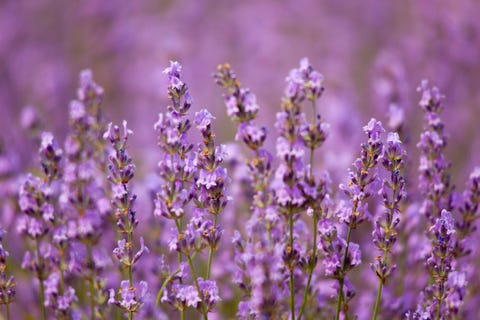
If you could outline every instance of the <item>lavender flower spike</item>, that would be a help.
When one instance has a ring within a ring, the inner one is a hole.
[[[183,277],[167,276],[157,296],[163,302],[168,302],[180,311],[180,318],[184,319],[186,307],[195,307],[206,320],[216,301],[202,291],[200,279],[195,268],[193,258],[207,247],[209,252],[205,278],[209,281],[212,263],[213,252],[217,250],[218,243],[223,232],[217,224],[218,215],[223,211],[229,199],[226,194],[227,172],[221,165],[225,156],[223,146],[215,146],[214,135],[211,129],[211,122],[214,118],[212,114],[204,109],[196,113],[193,122],[202,135],[203,143],[194,149],[194,145],[188,142],[187,134],[192,125],[187,113],[193,102],[188,90],[188,86],[181,79],[181,64],[172,61],[164,71],[169,80],[168,92],[171,104],[165,113],[160,113],[158,120],[154,127],[158,135],[158,144],[162,151],[162,158],[159,164],[161,177],[163,182],[155,200],[154,215],[168,219],[174,224],[168,245],[171,251],[176,251],[179,268],[183,268],[183,258],[187,260],[194,286],[183,283]],[[190,221],[184,222],[191,202],[195,205]],[[207,213],[213,218],[213,222],[206,219]]]
[[[452,195],[453,187],[448,170],[452,164],[446,160],[444,153],[447,143],[447,137],[444,131],[444,125],[440,116],[443,107],[442,103],[444,99],[437,87],[428,88],[428,81],[423,80],[420,86],[417,90],[421,92],[422,96],[419,105],[424,112],[425,124],[417,147],[421,150],[419,172],[420,170],[420,187],[425,199],[422,205],[422,211],[429,220],[430,225],[434,225],[436,217],[439,217],[443,209],[452,210]]]
[[[124,238],[118,241],[118,246],[112,251],[118,260],[128,270],[128,280],[122,281],[119,293],[122,300],[116,300],[114,290],[110,289],[110,297],[108,303],[116,305],[128,313],[129,320],[133,319],[134,313],[138,311],[141,306],[148,287],[146,282],[141,280],[138,291],[133,284],[133,266],[148,249],[144,244],[143,238],[140,238],[141,247],[139,251],[134,254],[133,249],[133,233],[138,223],[135,212],[133,208],[136,197],[129,189],[129,183],[133,177],[136,168],[126,150],[126,146],[129,135],[134,133],[127,128],[127,122],[123,120],[123,135],[120,134],[120,128],[109,123],[108,130],[104,133],[104,139],[108,140],[113,147],[113,151],[109,157],[109,172],[108,179],[112,184],[112,190],[114,197],[112,203],[116,210],[115,215],[120,233]]]
[[[336,314],[335,320],[339,320],[341,310],[349,310],[344,304],[343,287],[346,275],[347,267],[347,259],[349,255],[349,248],[352,231],[358,227],[362,222],[366,220],[369,214],[367,208],[366,200],[372,194],[371,185],[377,178],[374,171],[383,154],[383,144],[381,141],[381,135],[384,130],[380,121],[372,118],[369,122],[363,129],[368,138],[368,142],[361,145],[361,156],[354,161],[353,166],[353,170],[349,171],[350,180],[347,185],[339,185],[349,199],[348,202],[343,204],[338,211],[338,216],[339,220],[347,225],[348,229],[346,244],[342,260],[341,268],[338,279],[339,283],[339,287]]]
[[[458,314],[458,307],[462,304],[463,295],[457,296],[458,292],[464,291],[465,281],[461,281],[459,277],[463,277],[462,274],[455,271],[455,260],[453,255],[456,231],[454,218],[449,211],[443,210],[440,217],[435,219],[435,224],[428,229],[432,236],[433,242],[432,252],[426,262],[427,267],[434,281],[424,289],[423,296],[423,301],[418,305],[417,310],[413,314],[413,318],[417,319],[421,315],[425,317],[437,319],[444,318],[450,319]],[[452,301],[456,301],[454,306],[452,306]]]
[[[251,214],[247,222],[246,239],[242,241],[240,233],[236,230],[234,234],[236,273],[234,282],[244,291],[244,300],[239,303],[237,316],[243,319],[264,316],[276,319],[285,313],[280,303],[283,298],[282,290],[283,284],[281,280],[282,257],[279,236],[282,222],[274,205],[273,191],[270,185],[273,172],[272,155],[264,146],[267,135],[267,129],[257,126],[255,119],[259,109],[255,95],[249,89],[242,87],[234,72],[228,64],[218,65],[217,71],[214,75],[215,82],[226,90],[224,98],[227,114],[234,122],[238,123],[235,139],[242,141],[251,150],[252,156],[247,161],[250,184],[253,194],[250,208]]]
[[[384,179],[380,192],[383,198],[384,209],[383,214],[379,215],[375,221],[374,230],[372,233],[374,245],[380,250],[382,254],[378,256],[373,264],[371,264],[372,269],[376,274],[379,279],[379,283],[377,293],[377,297],[374,309],[373,319],[376,319],[380,308],[382,289],[388,278],[396,268],[395,264],[391,265],[388,260],[388,256],[397,240],[398,230],[398,225],[400,221],[400,201],[406,197],[405,188],[405,179],[403,175],[403,170],[405,161],[406,151],[403,149],[402,144],[397,133],[389,132],[384,149],[382,165],[389,173],[389,179]]]

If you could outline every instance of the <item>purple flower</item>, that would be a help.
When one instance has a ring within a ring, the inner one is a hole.
[[[201,301],[203,301],[199,298],[198,292],[194,286],[182,285],[177,285],[174,290],[175,292],[176,290],[175,298],[182,302],[184,305],[189,306],[196,308]]]
[[[138,311],[143,304],[143,300],[147,294],[148,288],[148,284],[144,281],[140,281],[137,287],[131,286],[128,280],[123,280],[120,285],[119,296],[120,300],[116,299],[115,291],[112,289],[110,289],[108,303],[113,304],[126,311],[132,313]]]
[[[202,131],[205,131],[210,124],[211,124],[211,120],[215,119],[215,118],[208,110],[204,109],[203,109],[198,112],[195,113],[195,117],[194,122],[197,128]]]
[[[170,61],[170,66],[163,70],[163,73],[168,75],[168,77],[170,81],[170,86],[174,89],[180,91],[184,85],[182,81],[180,80],[182,67],[178,62],[174,61]]]
[[[372,143],[376,143],[380,141],[381,134],[385,131],[382,126],[381,122],[376,120],[377,119],[372,118],[367,125],[363,127],[364,132],[366,133],[369,139]]]
[[[208,310],[212,309],[221,299],[219,295],[219,294],[216,282],[211,280],[204,280],[201,278],[198,279],[198,284],[200,289],[201,295],[201,301],[207,306]]]

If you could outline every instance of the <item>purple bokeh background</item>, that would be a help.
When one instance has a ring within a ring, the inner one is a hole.
[[[407,126],[411,128],[412,139],[416,140],[421,117],[415,105],[419,98],[415,91],[420,80],[427,77],[447,95],[445,118],[456,149],[449,148],[455,170],[465,177],[464,166],[471,167],[474,151],[480,147],[477,137],[480,133],[474,118],[479,112],[477,82],[480,69],[480,25],[475,17],[480,5],[474,1],[440,1],[435,3],[414,1],[391,2],[375,1],[350,2],[301,0],[297,1],[103,1],[64,2],[42,1],[6,1],[0,4],[0,95],[2,139],[15,148],[24,144],[18,126],[21,109],[27,105],[34,105],[45,126],[62,135],[67,127],[67,105],[75,90],[78,72],[87,67],[93,70],[95,78],[105,89],[105,113],[113,120],[127,119],[136,133],[132,145],[147,155],[154,140],[152,126],[156,115],[166,104],[165,81],[160,73],[170,59],[180,60],[184,66],[186,80],[190,85],[196,108],[207,107],[216,115],[222,141],[232,140],[234,134],[227,121],[222,106],[221,94],[212,81],[211,74],[219,63],[228,62],[236,69],[241,80],[255,92],[262,107],[261,117],[266,124],[271,123],[271,113],[278,110],[285,76],[301,57],[308,56],[311,62],[326,78],[326,91],[321,107],[326,119],[334,125],[333,135],[340,139],[347,138],[373,115],[385,121],[392,90],[397,92],[398,99],[406,111]],[[30,159],[23,148],[18,148],[23,164]]]

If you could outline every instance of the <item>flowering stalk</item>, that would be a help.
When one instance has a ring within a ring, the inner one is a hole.
[[[282,103],[282,111],[277,114],[277,121],[275,125],[279,132],[280,136],[277,140],[277,154],[282,161],[276,172],[277,178],[277,186],[275,190],[275,198],[279,211],[284,214],[288,228],[288,240],[283,254],[285,265],[290,274],[289,279],[291,317],[295,320],[295,289],[294,276],[296,267],[301,264],[300,253],[294,242],[294,225],[298,213],[304,211],[312,212],[315,232],[312,256],[308,257],[307,268],[308,278],[301,309],[300,316],[303,314],[313,271],[316,264],[316,239],[317,223],[321,203],[325,194],[324,183],[316,183],[313,173],[313,162],[314,152],[325,140],[328,127],[317,114],[315,108],[315,102],[323,92],[323,76],[314,70],[305,57],[300,62],[299,68],[291,70],[286,80],[287,85]],[[302,103],[305,100],[311,101],[313,108],[312,112],[314,119],[312,123],[308,123],[302,109]],[[304,162],[305,148],[310,148],[310,167],[306,166]]]
[[[195,114],[194,122],[196,126],[200,131],[203,138],[203,146],[198,155],[198,160],[199,175],[196,181],[196,189],[197,198],[194,200],[197,207],[213,215],[213,224],[209,221],[205,221],[202,227],[204,231],[202,237],[206,242],[209,248],[209,255],[205,279],[210,279],[210,271],[212,263],[213,254],[217,249],[218,243],[223,232],[217,224],[218,215],[222,212],[227,204],[228,199],[226,195],[225,184],[227,181],[227,173],[226,169],[220,166],[223,161],[225,154],[223,146],[215,147],[214,136],[211,130],[211,122],[214,118],[205,108]]]
[[[104,135],[104,139],[108,140],[115,151],[109,157],[109,174],[107,178],[113,184],[112,188],[114,199],[112,202],[115,208],[115,215],[117,219],[117,225],[124,238],[118,241],[118,245],[113,252],[119,261],[127,271],[128,281],[121,281],[121,287],[120,291],[121,301],[115,299],[115,291],[110,288],[110,297],[108,302],[117,306],[128,313],[129,320],[133,320],[133,315],[141,308],[143,299],[149,287],[145,281],[140,281],[138,291],[133,282],[133,267],[148,249],[145,245],[142,236],[140,239],[141,248],[134,255],[133,246],[133,233],[138,223],[133,207],[136,197],[129,189],[129,182],[133,178],[136,168],[126,151],[126,145],[128,137],[133,132],[128,129],[126,121],[123,121],[123,135],[120,137],[120,130],[118,126],[114,126],[110,123],[107,130]]]
[[[187,115],[192,103],[187,86],[181,81],[181,65],[176,62],[171,62],[170,67],[164,70],[168,77],[170,83],[168,89],[169,95],[172,105],[167,108],[167,113],[159,115],[159,119],[154,127],[158,134],[158,144],[164,153],[164,159],[159,163],[162,178],[168,183],[163,184],[155,202],[155,215],[164,217],[171,220],[176,224],[169,244],[170,250],[178,252],[178,263],[182,265],[182,256],[186,257],[195,286],[183,285],[184,277],[179,277],[179,284],[164,285],[164,297],[161,301],[167,301],[176,307],[180,312],[180,318],[184,317],[184,309],[189,306],[194,307],[202,314],[204,319],[208,319],[208,314],[219,300],[218,290],[214,281],[208,280],[213,259],[213,254],[216,250],[222,231],[217,224],[217,216],[225,207],[227,200],[224,188],[226,180],[226,170],[219,166],[224,157],[223,147],[215,147],[210,123],[213,117],[208,111],[203,110],[195,114],[195,124],[201,132],[203,139],[203,147],[197,152],[192,152],[193,146],[187,140],[187,133],[191,126]],[[205,279],[198,277],[192,258],[208,246],[209,254]],[[183,218],[186,213],[187,206],[193,198],[195,206],[194,215],[187,225],[183,227]],[[213,222],[204,219],[206,214],[213,214]]]
[[[21,187],[19,201],[21,209],[32,218],[25,217],[19,221],[18,230],[35,240],[35,249],[33,260],[28,252],[24,259],[22,266],[36,272],[40,283],[40,297],[42,316],[46,316],[46,307],[51,308],[55,313],[55,317],[61,319],[71,318],[76,312],[72,311],[72,303],[77,300],[74,289],[65,284],[65,270],[64,255],[67,248],[65,219],[61,211],[55,208],[56,198],[54,185],[58,187],[63,169],[60,164],[63,152],[58,146],[51,133],[45,132],[41,134],[41,145],[39,151],[44,176],[43,181],[30,175]],[[43,237],[45,242],[40,242]]]
[[[282,111],[277,114],[277,119],[276,126],[279,131],[280,136],[277,140],[277,154],[280,158],[282,162],[277,170],[277,175],[280,181],[275,193],[275,199],[279,210],[286,219],[287,230],[288,238],[284,249],[283,258],[285,266],[289,273],[290,308],[291,320],[295,320],[295,290],[294,275],[299,259],[299,253],[294,247],[294,215],[302,210],[305,202],[301,189],[300,184],[305,175],[305,168],[303,160],[305,149],[304,143],[300,135],[300,129],[303,122],[303,114],[301,111],[301,103],[303,99],[303,81],[300,70],[294,69],[291,74],[287,79],[287,88],[285,93],[285,97],[282,102]]]
[[[334,279],[339,279],[348,271],[359,265],[361,262],[361,254],[359,245],[351,242],[347,254],[347,259],[345,264],[341,263],[346,251],[346,246],[347,242],[338,234],[336,223],[331,218],[325,218],[319,221],[318,231],[320,238],[321,249],[323,253],[323,263],[325,271],[325,275]],[[345,301],[347,302],[353,298],[355,294],[355,290],[346,276],[343,276],[344,280],[344,287],[342,293]],[[339,288],[339,283],[337,283],[337,291]]]
[[[414,319],[424,318],[437,319],[451,318],[458,310],[451,310],[448,305],[449,298],[456,293],[456,287],[460,282],[454,278],[463,277],[460,273],[454,271],[454,258],[453,253],[455,242],[455,222],[450,212],[443,210],[440,217],[435,219],[435,224],[430,227],[429,231],[432,237],[433,245],[431,256],[427,260],[427,265],[433,280],[431,284],[424,289],[422,302],[413,314]]]
[[[19,196],[19,205],[21,209],[26,215],[20,218],[17,225],[17,231],[33,240],[35,248],[32,255],[29,251],[26,252],[22,263],[22,268],[27,268],[35,274],[39,282],[40,291],[39,296],[41,315],[42,319],[46,319],[45,298],[45,294],[44,281],[51,270],[51,266],[41,246],[42,240],[49,232],[49,228],[46,222],[53,218],[53,208],[48,201],[51,191],[39,178],[29,175],[21,186]]]
[[[388,278],[396,268],[396,265],[389,265],[388,260],[388,255],[397,240],[398,230],[398,225],[400,221],[400,201],[405,198],[405,181],[403,174],[406,153],[404,149],[397,133],[389,133],[384,150],[382,165],[390,174],[389,180],[384,179],[381,191],[384,207],[384,215],[379,216],[376,220],[374,230],[372,233],[374,244],[382,253],[371,266],[379,279],[376,300],[372,318],[376,319],[380,308],[382,289]]]
[[[159,163],[160,171],[160,175],[166,183],[162,185],[161,189],[155,200],[155,216],[173,220],[179,234],[181,234],[182,225],[186,207],[193,197],[191,190],[191,184],[195,173],[196,163],[195,156],[192,151],[193,145],[187,141],[187,133],[191,126],[191,122],[187,117],[188,112],[193,102],[188,91],[188,87],[181,81],[181,72],[182,68],[180,64],[172,61],[169,67],[164,70],[169,79],[168,93],[171,103],[166,113],[160,113],[158,121],[155,123],[154,128],[158,135],[158,146],[163,150],[163,158]],[[184,315],[183,304],[178,304],[181,318],[183,319]],[[182,261],[182,253],[178,250],[178,264],[181,265]],[[183,278],[179,277],[179,283],[183,282]]]
[[[110,204],[107,198],[103,179],[105,168],[105,144],[102,134],[104,123],[102,119],[100,106],[103,99],[103,89],[95,83],[90,70],[83,70],[80,74],[80,84],[77,93],[77,100],[71,101],[69,108],[70,131],[64,143],[65,158],[64,171],[60,199],[61,210],[65,212],[68,223],[67,233],[68,243],[79,242],[85,248],[86,254],[82,261],[75,262],[81,264],[78,269],[87,283],[89,290],[88,299],[90,307],[90,319],[103,316],[104,308],[99,307],[106,302],[105,281],[99,276],[105,265],[95,258],[100,255],[95,246],[101,239],[102,232],[110,213]]]
[[[361,157],[356,159],[353,165],[353,170],[349,172],[350,180],[347,185],[340,185],[340,189],[342,189],[349,199],[349,205],[344,205],[339,211],[339,217],[340,221],[346,224],[348,228],[345,249],[343,255],[341,266],[338,276],[339,287],[335,320],[338,320],[343,306],[344,312],[348,309],[344,306],[344,297],[343,290],[348,264],[349,249],[352,231],[358,227],[368,216],[367,205],[366,200],[370,197],[371,193],[368,187],[376,178],[374,170],[381,158],[383,151],[383,145],[380,139],[381,134],[384,130],[380,122],[372,118],[367,125],[363,128],[368,137],[367,143],[362,144]]]
[[[279,310],[277,301],[282,298],[281,267],[280,241],[281,225],[274,203],[273,193],[270,184],[273,172],[272,163],[272,156],[264,146],[267,135],[266,128],[260,127],[254,122],[259,109],[255,96],[249,89],[242,87],[235,74],[228,64],[219,65],[214,76],[215,82],[227,91],[224,97],[227,113],[231,120],[238,123],[236,140],[241,140],[252,151],[252,157],[246,160],[250,181],[252,196],[252,201],[250,206],[251,214],[246,224],[247,240],[241,240],[240,232],[235,231],[233,241],[235,248],[235,259],[237,270],[234,280],[245,293],[246,300],[240,302],[237,315],[244,320],[254,316],[265,316],[271,318],[280,317],[283,311]]]
[[[428,88],[428,80],[423,80],[417,91],[421,91],[422,95],[419,105],[424,112],[424,117],[426,123],[417,146],[421,151],[419,168],[420,174],[419,186],[425,199],[422,205],[422,211],[426,216],[430,225],[433,225],[443,209],[450,211],[452,208],[452,201],[451,196],[453,188],[448,170],[452,164],[445,159],[444,151],[447,144],[447,139],[444,130],[444,125],[440,116],[441,112],[443,108],[442,103],[444,97],[439,91],[437,87]]]
[[[65,217],[62,210],[55,210],[49,218],[50,228],[50,241],[54,246],[56,250],[55,256],[52,259],[52,266],[56,266],[57,270],[53,272],[44,280],[45,300],[45,305],[51,308],[55,313],[56,318],[61,319],[68,319],[77,315],[77,311],[72,311],[72,304],[78,300],[74,288],[66,285],[66,275],[67,273],[65,259],[65,255],[69,253],[69,243],[67,235],[67,226]],[[43,170],[45,175],[44,179],[49,187],[54,183],[60,182],[61,175],[63,174],[63,167],[60,166],[63,152],[58,146],[51,133],[45,132],[42,135],[41,146],[39,151]],[[58,199],[54,199],[53,196],[49,198],[51,208],[54,210],[54,206]]]
[[[476,229],[475,225],[475,221],[479,218],[478,214],[478,210],[480,203],[480,167],[476,167],[469,177],[467,184],[467,188],[463,194],[463,200],[459,209],[461,216],[461,220],[457,221],[455,225],[457,232],[454,254],[457,259],[471,254],[471,250],[467,246],[468,238],[473,234]]]
[[[319,148],[327,138],[328,134],[329,125],[322,120],[316,109],[316,102],[321,96],[324,90],[323,83],[323,76],[313,69],[305,57],[300,63],[300,79],[303,80],[303,89],[306,100],[311,102],[312,108],[312,120],[310,124],[305,123],[300,133],[305,145],[310,151],[309,173],[305,180],[303,191],[307,196],[307,202],[309,203],[313,220],[313,238],[312,253],[308,261],[308,274],[307,281],[300,310],[297,318],[301,319],[305,309],[310,291],[310,287],[314,270],[317,264],[317,246],[318,220],[321,215],[321,205],[322,201],[325,196],[325,188],[321,180],[317,187],[313,171],[315,150]],[[308,189],[315,190],[314,193],[304,192]]]

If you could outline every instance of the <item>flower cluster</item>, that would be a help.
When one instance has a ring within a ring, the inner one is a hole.
[[[144,281],[140,281],[138,287],[134,286],[133,279],[133,267],[139,260],[144,253],[149,251],[145,245],[143,238],[140,238],[140,248],[138,252],[134,253],[133,248],[133,233],[139,222],[133,207],[136,197],[131,191],[129,184],[134,175],[136,168],[126,150],[126,146],[129,135],[134,133],[127,128],[127,122],[123,121],[123,133],[121,136],[119,127],[110,123],[103,137],[112,145],[113,151],[108,158],[109,164],[108,166],[109,174],[107,178],[112,184],[113,199],[112,204],[115,210],[116,223],[122,239],[117,242],[117,246],[113,251],[115,256],[125,269],[127,269],[128,279],[121,282],[119,293],[120,299],[116,299],[114,290],[110,288],[110,291],[108,303],[116,305],[129,314],[129,319],[133,319],[133,314],[138,311],[142,305],[144,297],[148,289],[148,284]]]
[[[341,313],[349,309],[343,291],[344,285],[346,281],[349,267],[348,258],[351,250],[359,251],[359,245],[351,242],[351,236],[353,231],[363,222],[370,217],[367,200],[371,195],[375,193],[375,183],[378,178],[375,170],[383,155],[384,144],[380,138],[384,130],[380,121],[372,118],[363,129],[368,138],[367,142],[361,145],[361,150],[360,157],[355,160],[353,164],[353,168],[349,171],[349,181],[346,185],[342,183],[339,187],[347,197],[348,201],[342,201],[336,213],[339,222],[346,225],[348,229],[346,238],[344,241],[344,249],[340,247],[333,252],[342,252],[339,262],[340,268],[334,276],[338,281],[338,299],[335,319],[338,319]],[[326,251],[328,262],[331,257],[332,252]]]
[[[406,151],[404,149],[397,133],[389,133],[384,148],[384,152],[382,164],[386,171],[390,174],[388,178],[383,180],[380,192],[383,198],[384,212],[375,219],[374,228],[372,234],[374,243],[381,253],[371,265],[371,267],[379,279],[379,284],[374,314],[376,318],[380,304],[381,295],[383,286],[396,268],[396,264],[390,264],[388,255],[392,252],[393,247],[397,241],[398,236],[401,210],[400,203],[406,196],[405,185],[405,180],[403,173],[405,162]]]
[[[223,232],[218,223],[218,216],[225,208],[229,199],[226,192],[227,172],[222,166],[225,156],[224,146],[216,146],[211,124],[214,117],[206,108],[195,113],[193,123],[202,136],[202,145],[194,145],[188,141],[188,132],[192,125],[188,112],[193,102],[190,96],[187,85],[183,82],[181,76],[182,66],[177,62],[172,62],[164,71],[169,80],[168,92],[171,104],[165,113],[160,113],[154,128],[158,135],[158,144],[162,151],[163,159],[159,162],[160,174],[163,182],[155,200],[155,216],[166,218],[174,223],[168,243],[169,251],[177,251],[179,268],[184,268],[183,261],[187,259],[193,285],[184,284],[185,277],[173,277],[169,273],[163,279],[161,301],[169,303],[178,310],[183,318],[188,307],[194,307],[206,319],[219,300],[216,282],[210,279],[214,252],[216,252]],[[194,257],[208,248],[208,258],[204,280],[198,274],[198,270],[194,264]],[[186,210],[192,206],[192,210]]]
[[[437,87],[428,88],[428,81],[424,80],[418,89],[422,94],[419,104],[423,110],[426,124],[422,133],[417,147],[421,150],[419,170],[420,172],[419,180],[420,188],[425,196],[425,200],[422,205],[422,211],[427,217],[432,225],[435,223],[435,219],[440,216],[442,209],[452,210],[452,202],[451,195],[453,188],[448,170],[451,166],[450,162],[446,160],[444,153],[447,143],[447,138],[444,129],[444,124],[440,116],[443,107],[442,103],[443,97]]]
[[[248,220],[246,230],[247,236],[244,241],[239,231],[235,231],[233,242],[236,251],[235,258],[237,267],[234,281],[245,293],[245,298],[240,304],[237,316],[244,319],[262,316],[273,318],[280,316],[276,304],[281,301],[283,292],[282,251],[280,244],[283,224],[279,219],[278,211],[275,207],[273,193],[270,185],[273,172],[273,158],[269,151],[263,146],[267,136],[267,131],[265,127],[260,127],[256,124],[255,120],[259,107],[256,101],[256,96],[248,89],[242,87],[234,72],[229,65],[225,64],[218,67],[214,75],[215,81],[227,91],[224,97],[228,116],[238,124],[236,140],[242,140],[251,151],[252,157],[246,160],[251,188],[252,200],[250,205],[251,215]]]

